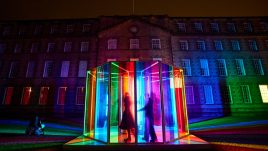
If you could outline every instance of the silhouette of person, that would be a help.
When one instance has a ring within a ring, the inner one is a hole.
[[[120,129],[127,130],[128,136],[124,141],[127,143],[127,142],[131,142],[131,132],[130,134],[131,129],[135,127],[135,124],[134,119],[131,113],[130,105],[131,105],[129,94],[130,93],[126,92],[124,98],[124,102],[125,110],[124,110],[122,119],[121,123],[119,127]]]
[[[28,126],[26,130],[26,134],[31,135],[44,135],[44,125],[41,121],[41,119],[37,116],[39,115],[35,115],[33,119],[31,119]]]
[[[152,92],[150,97],[149,94],[146,94],[145,98],[147,101],[146,105],[138,111],[143,111],[144,109],[145,113],[145,128],[144,137],[143,139],[147,142],[149,141],[148,130],[149,128],[149,133],[151,138],[150,142],[156,142],[157,140],[157,139],[154,127],[154,120],[153,105],[153,101],[154,101],[152,97],[153,95],[153,94]]]

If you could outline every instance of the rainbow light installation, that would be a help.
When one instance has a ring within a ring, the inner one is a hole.
[[[124,143],[124,138],[128,137],[125,131],[119,128],[124,110],[124,94],[128,93],[130,97],[130,108],[136,127],[131,132],[131,143],[147,143],[148,141],[144,140],[144,136],[149,134],[149,131],[146,125],[148,123],[146,120],[145,111],[138,111],[145,106],[149,95],[153,100],[153,124],[157,138],[157,143],[166,143],[173,142],[184,136],[189,134],[184,84],[184,78],[182,69],[169,65],[163,63],[159,61],[142,62],[138,61],[131,61],[127,62],[109,62],[87,71],[85,108],[84,121],[84,126],[83,135],[92,139],[105,143]]]

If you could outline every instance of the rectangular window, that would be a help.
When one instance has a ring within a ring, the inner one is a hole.
[[[177,24],[177,28],[179,32],[186,32],[186,28],[185,23],[179,22]]]
[[[85,97],[85,88],[83,87],[77,87],[76,98],[76,105],[84,105]]]
[[[217,59],[216,61],[217,65],[218,73],[219,76],[227,76],[227,71],[225,59]]]
[[[41,87],[40,92],[39,101],[39,105],[46,105],[48,101],[49,87]]]
[[[88,52],[89,48],[89,42],[81,42],[81,47],[80,51],[83,52]]]
[[[6,51],[7,47],[6,43],[0,43],[0,53],[4,53]]]
[[[130,61],[139,61],[139,58],[130,58]]]
[[[4,94],[3,104],[8,105],[10,105],[12,100],[14,89],[14,87],[7,87],[5,90],[5,96]]]
[[[31,87],[25,87],[24,86],[23,91],[21,102],[22,105],[26,105],[30,104],[30,101],[32,89]]]
[[[205,50],[206,49],[205,42],[204,40],[200,40],[196,41],[196,46],[197,50]]]
[[[37,35],[41,34],[42,30],[42,25],[35,25],[34,33],[32,34]]]
[[[244,66],[243,59],[235,59],[236,68],[237,74],[238,75],[240,75],[245,76],[246,74]]]
[[[248,40],[248,45],[250,50],[252,50],[257,51],[258,49],[256,40]]]
[[[115,58],[109,58],[108,57],[107,62],[117,61],[117,59]]]
[[[62,61],[61,72],[61,77],[68,77],[69,71],[69,69],[70,61]]]
[[[219,32],[219,24],[217,23],[210,23],[210,27],[212,32]]]
[[[252,32],[253,30],[252,31],[252,27],[251,23],[247,22],[248,23],[243,23],[243,26],[244,32]]]
[[[38,52],[39,48],[39,43],[38,42],[34,42],[33,44],[32,42],[31,49],[31,53],[35,53]]]
[[[180,50],[188,50],[188,41],[186,40],[180,40],[179,42]]]
[[[86,77],[87,65],[87,61],[79,61],[79,66],[78,77]]]
[[[224,104],[232,104],[233,103],[232,98],[231,88],[230,85],[221,85],[221,87],[220,88],[222,97],[221,97]]]
[[[90,30],[91,24],[83,24],[83,32],[89,32]]]
[[[201,67],[200,65],[201,69],[200,67],[201,71],[201,74],[199,75],[204,76],[209,76],[209,71],[208,60],[206,59],[200,59],[200,63]]]
[[[58,105],[64,105],[65,103],[67,88],[68,87],[59,87],[58,92],[57,106]]]
[[[58,26],[56,25],[51,25],[50,30],[50,34],[55,34],[57,32],[58,28]]]
[[[193,26],[194,31],[197,32],[203,32],[203,27],[202,23],[194,23]]]
[[[186,98],[187,104],[195,104],[194,99],[194,97],[193,86],[185,86]]]
[[[72,48],[72,42],[65,42],[64,47],[64,52],[70,52]]]
[[[66,33],[73,33],[74,29],[74,26],[69,24],[70,25],[67,25],[66,29]]]
[[[22,45],[20,43],[16,43],[14,49],[14,53],[20,53],[22,49]]]
[[[243,97],[243,102],[246,103],[252,103],[251,99],[250,90],[248,85],[241,85],[241,89]]]
[[[11,27],[9,26],[4,26],[3,29],[2,35],[5,36],[10,35],[11,31]]]
[[[190,59],[182,59],[182,66],[184,73],[185,76],[191,76],[191,68]]]
[[[223,48],[222,41],[220,40],[214,40],[214,44],[215,50],[223,50]]]
[[[154,50],[157,50],[161,49],[161,43],[160,39],[153,39],[151,40],[152,46],[153,51]]]
[[[55,52],[55,50],[56,46],[55,48],[56,44],[54,43],[48,43],[47,50],[47,52]]]
[[[267,32],[268,30],[268,22],[262,22],[260,23],[262,31]]]
[[[233,50],[238,50],[239,52],[240,48],[240,44],[238,40],[231,40],[231,45]]]
[[[109,39],[108,42],[108,50],[113,50],[117,49],[117,39]]]
[[[205,100],[205,104],[214,104],[213,96],[212,89],[211,85],[204,85],[204,92]]]
[[[268,103],[268,85],[259,85],[259,87],[262,99],[263,103]]]
[[[153,61],[162,61],[162,58],[153,58]]]
[[[53,61],[45,61],[44,68],[43,76],[44,78],[47,77],[51,77],[52,76],[53,66]]]
[[[130,49],[139,49],[139,39],[130,39]]]
[[[17,76],[18,76],[19,69],[19,65],[18,62],[11,62],[10,66],[9,77],[9,78],[13,78]]]
[[[227,30],[228,32],[232,32],[232,33],[236,32],[236,28],[235,23],[227,23]]]
[[[27,67],[26,78],[32,78],[34,76],[34,72],[35,62],[33,61],[29,61]]]
[[[263,67],[261,59],[253,59],[253,66],[256,74],[259,75],[264,75]]]

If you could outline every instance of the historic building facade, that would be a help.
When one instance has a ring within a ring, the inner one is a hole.
[[[0,21],[0,88],[1,114],[12,112],[16,113],[29,112],[42,112],[48,115],[82,115],[85,95],[85,88],[86,70],[102,64],[108,61],[138,61],[159,60],[165,63],[181,67],[184,69],[186,89],[186,96],[190,118],[205,116],[223,116],[235,114],[262,114],[268,111],[268,103],[268,17],[262,17],[187,17],[149,16],[113,16],[88,19],[21,21]]]

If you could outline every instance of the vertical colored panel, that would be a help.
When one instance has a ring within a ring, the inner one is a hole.
[[[166,142],[171,142],[178,138],[178,126],[176,109],[176,105],[174,89],[174,82],[173,71],[173,67],[165,64],[162,64],[162,83],[163,91],[162,91],[164,106],[165,128]]]
[[[31,90],[32,92],[31,87],[24,87],[22,97],[21,104],[24,105],[28,105],[30,102],[31,92]]]
[[[5,91],[4,104],[6,105],[10,105],[11,103],[12,98],[14,90],[14,87],[7,87]]]

